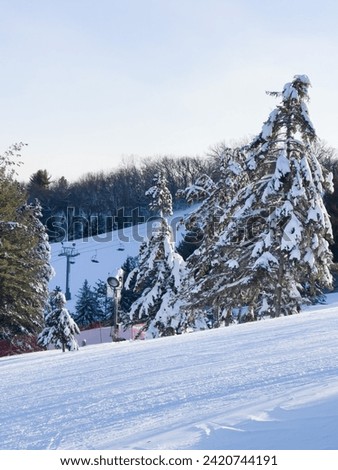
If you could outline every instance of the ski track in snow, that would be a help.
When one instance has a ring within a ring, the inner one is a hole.
[[[313,307],[300,315],[167,338],[135,342],[112,343],[82,348],[76,352],[48,351],[0,359],[1,411],[0,445],[2,449],[338,449],[338,407],[338,302],[330,305]],[[330,302],[337,301],[338,297],[332,293]]]

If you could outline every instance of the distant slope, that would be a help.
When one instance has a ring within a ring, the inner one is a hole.
[[[70,278],[70,287],[72,298],[67,304],[67,308],[74,313],[77,292],[82,286],[85,279],[87,279],[90,285],[94,286],[99,279],[105,281],[109,275],[114,275],[117,269],[119,269],[128,256],[137,256],[139,251],[140,244],[151,231],[152,221],[148,223],[126,228],[122,230],[102,234],[92,238],[76,240],[73,242],[64,242],[64,246],[74,246],[79,255],[72,259]],[[50,290],[59,285],[64,292],[66,288],[66,256],[59,256],[62,251],[62,246],[60,242],[51,244],[52,254],[51,262],[56,274],[50,283]],[[189,208],[184,210],[175,212],[173,216],[169,219],[178,243],[181,239],[185,230],[179,222],[184,214],[190,212],[193,208]],[[93,256],[99,262],[92,262]]]
[[[337,449],[338,409],[338,296],[332,293],[328,298],[330,305],[313,308],[299,315],[172,337],[136,342],[114,343],[85,347],[76,352],[47,351],[0,359],[0,379],[2,395],[1,406],[0,448],[5,449]]]

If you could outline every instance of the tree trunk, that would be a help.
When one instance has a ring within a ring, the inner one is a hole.
[[[279,264],[278,275],[276,292],[275,299],[274,317],[279,317],[281,314],[282,294],[283,284],[284,262],[282,252],[280,255]]]

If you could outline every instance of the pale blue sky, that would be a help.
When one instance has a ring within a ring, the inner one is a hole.
[[[72,180],[89,171],[107,170],[136,155],[141,157],[159,155],[204,155],[212,145],[224,140],[228,142],[258,133],[276,101],[265,95],[265,90],[279,90],[296,74],[307,74],[312,82],[310,115],[319,136],[332,146],[338,147],[338,6],[336,0],[152,0],[0,0],[0,103],[1,153],[11,144],[21,140],[30,144],[23,152],[24,165],[20,172],[20,178],[26,178],[40,168],[47,169],[54,178],[63,175]]]

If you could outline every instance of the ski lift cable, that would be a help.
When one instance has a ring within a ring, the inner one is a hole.
[[[112,242],[114,243],[109,243],[109,245],[103,246],[96,249],[95,248],[96,253],[98,251],[109,249],[115,249],[118,251],[125,251],[125,247],[123,243],[121,241],[119,244]],[[91,247],[85,247],[85,249],[81,249],[81,247],[77,246],[77,250],[79,254],[83,254],[93,252],[93,248]],[[60,261],[58,254],[54,253],[53,253],[51,257],[51,261],[53,262]]]
[[[93,248],[91,247],[86,248],[88,249],[81,249],[81,247],[78,247],[77,250],[80,254],[93,252]],[[95,249],[95,251],[99,251],[107,249],[114,249],[116,246],[116,244],[111,245],[105,246]],[[55,253],[54,253],[52,257],[56,256],[55,257],[55,258],[59,255]]]

